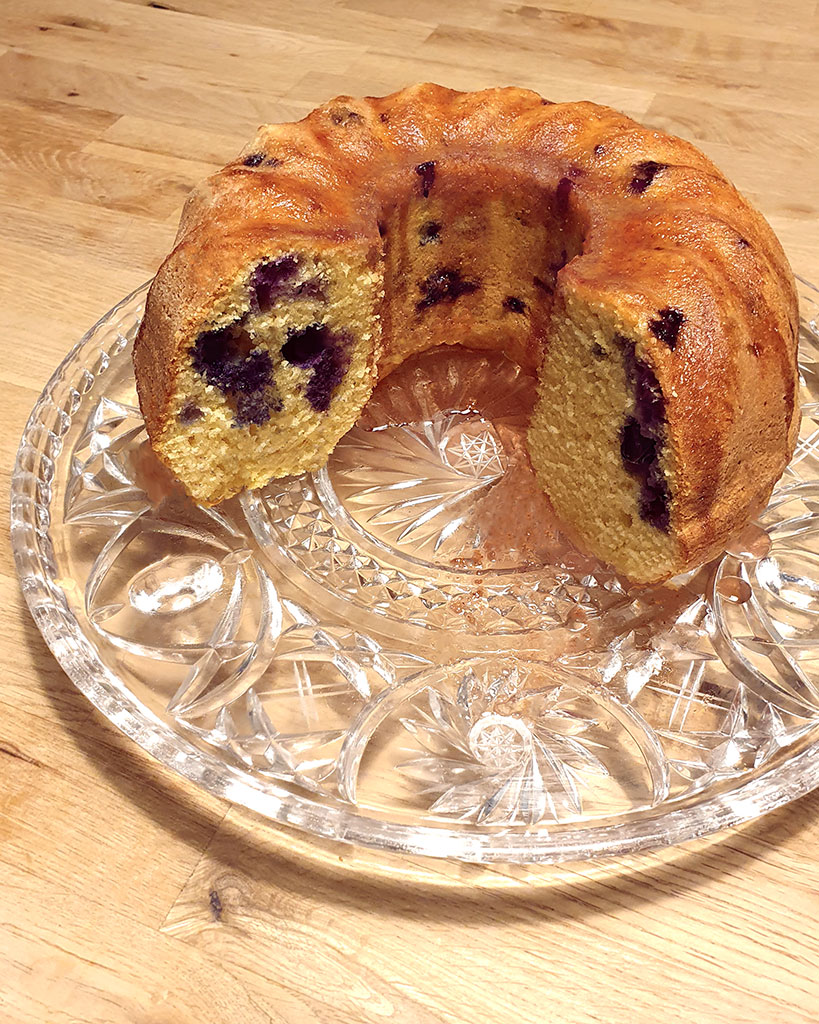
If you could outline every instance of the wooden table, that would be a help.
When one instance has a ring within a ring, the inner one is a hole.
[[[77,692],[47,650],[23,605],[7,547],[2,562],[3,618],[0,735],[0,1015],[1,1024],[185,1024],[189,1022],[490,1022],[805,1022],[819,1020],[819,792],[717,840],[627,862],[538,871],[405,862],[307,839],[204,796],[129,745]],[[259,122],[298,118],[319,102],[341,92],[378,94],[424,78],[463,89],[516,82],[558,100],[589,97],[699,143],[768,216],[799,273],[819,281],[817,154],[819,150],[819,7],[815,0],[552,0],[548,5],[482,0],[278,0],[6,0],[0,11],[0,169],[3,474],[8,479],[25,417],[55,365],[88,325],[153,271],[171,242],[182,199],[197,179],[232,157]]]

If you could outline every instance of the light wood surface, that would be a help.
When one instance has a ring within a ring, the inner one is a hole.
[[[557,1024],[807,1022],[819,1021],[819,793],[713,841],[623,862],[538,871],[403,862],[277,830],[194,790],[132,747],[78,694],[47,650],[23,605],[7,544],[2,561],[4,620],[0,690],[0,1024],[119,1024],[395,1022],[399,1024],[550,1022]],[[798,273],[818,281],[819,6],[812,0],[549,0],[548,4],[494,0],[133,0],[5,0],[0,7],[0,328],[2,335],[2,473],[7,487],[19,435],[35,398],[63,354],[97,317],[153,272],[172,239],[182,199],[197,179],[232,157],[259,122],[294,119],[336,93],[379,94],[422,79],[466,89],[514,82],[553,98],[598,100],[698,143],[771,219]]]

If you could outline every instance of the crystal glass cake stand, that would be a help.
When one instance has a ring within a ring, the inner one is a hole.
[[[806,793],[819,783],[819,338],[817,291],[800,283],[803,426],[798,448],[766,511],[715,562],[659,587],[636,589],[567,543],[533,480],[522,444],[534,381],[503,358],[445,348],[407,364],[381,384],[363,416],[320,472],[282,480],[211,510],[194,506],[152,456],[136,401],[130,355],[146,289],[131,294],[89,331],[58,368],[31,414],[18,454],[12,489],[12,536],[23,591],[45,640],[76,685],[119,729],[168,766],[211,792],[308,832],[372,847],[474,861],[551,862],[618,854],[677,843],[749,819]]]

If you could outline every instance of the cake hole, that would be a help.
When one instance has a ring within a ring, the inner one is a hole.
[[[336,125],[345,125],[353,123],[358,123],[363,121],[362,115],[358,112],[343,108],[331,111],[330,116],[331,121]]]
[[[423,296],[417,303],[417,309],[421,310],[445,301],[454,301],[464,295],[475,292],[479,287],[478,283],[464,279],[460,271],[456,269],[442,268],[435,271],[419,284],[419,289]]]
[[[434,182],[436,173],[436,161],[427,161],[421,163],[415,167],[415,173],[421,178],[421,190],[424,198],[428,197]]]
[[[572,180],[568,177],[562,177],[558,182],[555,194],[555,208],[558,216],[563,217],[567,215],[569,207],[569,199],[573,186]]]
[[[263,163],[265,159],[265,154],[262,152],[258,152],[249,155],[243,159],[242,163],[248,167],[256,167]]]
[[[325,412],[329,407],[336,388],[344,376],[349,360],[350,336],[333,331],[325,324],[314,323],[304,328],[288,330],[288,339],[281,350],[282,356],[290,364],[302,369],[308,369],[312,371],[304,391],[305,397],[316,412]]]
[[[648,325],[649,329],[654,336],[665,343],[671,350],[675,350],[679,332],[685,321],[685,316],[679,309],[668,307],[659,311],[657,319],[650,321]]]
[[[550,265],[550,272],[555,276],[559,273],[568,262],[568,253],[566,249],[562,249],[560,256]]]
[[[657,445],[656,440],[642,431],[640,422],[634,417],[628,417],[621,431],[621,458],[630,472],[639,472],[642,467],[647,467],[657,458]]]
[[[288,362],[300,368],[312,366],[328,348],[331,333],[326,325],[316,323],[301,329],[291,329],[288,333],[288,338],[281,350],[283,358]]]
[[[658,381],[651,367],[637,358],[633,342],[622,336],[616,336],[615,340],[622,350],[627,380],[633,389],[634,399],[634,413],[626,417],[621,429],[620,452],[624,468],[639,481],[638,511],[643,520],[663,532],[668,532],[670,525],[670,492],[660,463],[665,433],[665,401]]]
[[[194,402],[190,401],[185,403],[178,413],[178,421],[184,425],[188,425],[202,418],[204,414],[202,410]]]
[[[321,301],[327,301],[326,288],[326,282],[322,277],[316,276],[305,281],[295,286],[294,293],[294,298],[305,299],[315,299]]]
[[[634,343],[620,334],[614,340],[622,350],[627,379],[634,390],[635,406],[635,415],[643,427],[656,432],[663,432],[665,423],[665,402],[659,383],[651,367],[646,363],[636,357]]]
[[[633,175],[629,187],[630,191],[635,194],[642,194],[652,183],[657,175],[669,165],[655,161],[644,161],[633,166]]]
[[[293,254],[287,254],[268,262],[261,263],[255,269],[250,279],[251,307],[260,312],[268,311],[276,300],[291,289],[293,280],[298,272],[298,258]]]
[[[507,296],[503,301],[503,307],[508,311],[517,314],[523,314],[526,310],[526,305],[524,301],[518,297],[514,296]]]
[[[419,233],[419,244],[422,246],[429,244],[441,244],[441,239],[440,235],[441,227],[441,223],[434,221],[430,221],[421,226]]]

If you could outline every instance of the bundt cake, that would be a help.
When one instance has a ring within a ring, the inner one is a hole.
[[[196,189],[185,206],[175,247],[153,281],[133,354],[139,398],[153,448],[198,502],[211,504],[280,476],[319,468],[359,415],[378,379],[413,354],[443,344],[497,350],[539,372],[539,396],[529,431],[530,457],[540,482],[573,538],[635,582],[661,581],[708,558],[767,501],[794,448],[797,432],[797,301],[792,273],[771,228],[703,154],[684,141],[641,126],[619,112],[587,102],[553,104],[526,90],[511,87],[464,93],[421,84],[383,98],[336,98],[295,124],[264,126],[243,154]]]

